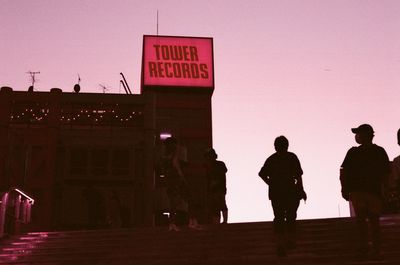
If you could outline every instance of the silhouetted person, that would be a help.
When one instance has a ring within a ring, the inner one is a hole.
[[[297,216],[297,210],[301,199],[307,200],[307,196],[303,187],[302,176],[303,172],[299,160],[295,154],[288,151],[289,142],[285,136],[279,136],[274,140],[275,153],[268,157],[260,171],[259,175],[269,187],[269,198],[271,202],[274,214],[274,231],[277,241],[277,252],[278,256],[286,256],[286,250],[295,247],[295,234],[296,230],[295,223]]]
[[[183,142],[179,141],[177,148],[178,158],[180,167],[184,177],[184,185],[182,185],[182,196],[185,203],[181,203],[180,212],[185,213],[188,218],[188,228],[195,230],[203,230],[203,228],[198,222],[199,211],[200,205],[196,193],[199,188],[196,184],[195,180],[191,177],[192,175],[190,171],[189,163],[187,157],[187,149]]]
[[[228,210],[225,197],[227,192],[226,183],[226,175],[227,169],[225,163],[221,161],[217,160],[217,155],[214,149],[211,148],[206,151],[204,155],[205,161],[205,166],[207,178],[207,200],[208,206],[212,219],[212,224],[220,224],[221,216],[222,212],[222,223],[226,224],[228,221]]]
[[[199,224],[198,219],[200,212],[201,204],[199,198],[199,190],[198,183],[194,177],[192,172],[188,171],[190,170],[189,163],[187,159],[187,149],[181,142],[178,147],[179,151],[179,155],[182,166],[183,173],[187,182],[187,187],[185,190],[185,195],[184,197],[187,202],[188,206],[187,212],[188,214],[188,228],[195,230],[203,230],[203,226]]]
[[[379,219],[382,209],[382,186],[383,182],[390,172],[390,166],[388,157],[385,150],[381,147],[372,143],[374,135],[374,131],[371,125],[367,124],[363,124],[358,127],[351,130],[355,135],[355,140],[360,146],[350,148],[346,155],[341,167],[341,173],[342,195],[344,199],[351,201],[355,212],[359,233],[359,249],[361,257],[365,257],[368,252],[368,232],[367,219],[369,219],[372,237],[372,244],[373,248],[371,254],[373,258],[380,258],[380,234]]]
[[[164,140],[165,150],[165,154],[163,158],[163,164],[164,172],[166,180],[167,188],[167,194],[169,201],[169,231],[180,231],[177,225],[176,217],[178,210],[182,210],[187,204],[185,197],[187,190],[187,182],[182,171],[181,162],[179,158],[178,145],[177,139],[173,137],[170,137]]]
[[[400,183],[400,155],[395,158],[394,159],[392,165],[393,165],[393,169],[394,179],[397,185],[397,189],[399,189]],[[397,140],[399,146],[400,144],[400,128],[397,133]]]

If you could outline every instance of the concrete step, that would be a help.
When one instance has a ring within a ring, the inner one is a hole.
[[[289,257],[279,258],[276,255],[271,222],[229,224],[221,226],[207,226],[204,231],[194,231],[185,229],[180,232],[169,232],[166,227],[107,230],[35,232],[13,237],[0,243],[0,264],[145,264],[230,264],[368,264],[393,264],[400,265],[400,253],[398,245],[400,236],[400,216],[385,217],[381,220],[383,239],[382,253],[385,259],[380,261],[358,260],[355,254],[357,243],[355,221],[349,218],[341,218],[310,220],[299,220],[298,225],[298,237],[297,248],[289,253]]]

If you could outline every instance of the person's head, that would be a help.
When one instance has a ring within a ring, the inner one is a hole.
[[[374,136],[374,131],[371,125],[367,124],[362,124],[356,128],[352,128],[351,130],[355,135],[355,139],[357,143],[361,145],[365,144],[369,144],[372,143],[372,140]]]
[[[289,143],[288,139],[284,136],[280,136],[275,139],[274,144],[275,150],[278,152],[286,152],[288,149]]]
[[[400,145],[400,128],[397,132],[397,137],[398,145]]]
[[[212,148],[208,148],[204,153],[204,158],[209,161],[217,160],[218,156],[214,149]]]
[[[176,138],[172,137],[169,137],[164,140],[165,149],[167,153],[171,153],[177,150],[178,142]]]

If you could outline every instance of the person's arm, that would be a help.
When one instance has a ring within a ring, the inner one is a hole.
[[[340,173],[339,177],[341,185],[341,193],[343,198],[347,201],[349,201],[349,194],[348,179],[350,174],[349,173],[349,169],[351,161],[351,156],[353,148],[351,148],[347,153],[342,164],[340,169]]]
[[[392,165],[393,165],[394,177],[394,181],[397,182],[395,181],[399,182],[400,180],[400,156],[396,157],[398,158],[395,158]]]
[[[299,198],[304,200],[305,202],[307,199],[307,195],[304,189],[302,178],[302,176],[300,175],[296,176],[295,175],[297,190],[298,190]]]
[[[223,174],[222,174],[223,176],[222,183],[223,181],[222,185],[225,191],[226,191],[226,178],[227,168],[224,162],[221,161],[222,165],[222,170]]]
[[[390,181],[391,167],[391,163],[386,152],[383,148],[381,148],[382,152],[381,161],[382,172],[381,189],[383,196],[386,196],[386,194],[384,193],[388,192],[387,188],[390,187]]]
[[[270,184],[269,171],[268,163],[268,159],[267,159],[258,174],[261,179],[268,185]]]
[[[307,195],[304,189],[302,177],[303,173],[300,162],[296,155],[294,155],[295,161],[295,174],[294,179],[295,177],[297,189],[299,193],[299,197],[305,201],[307,200]]]
[[[173,154],[172,161],[173,166],[176,170],[182,182],[183,181],[186,185],[187,183],[187,181],[184,175],[181,167],[180,164],[178,153],[177,152]]]
[[[391,163],[385,150],[382,147],[383,153],[383,171],[385,176],[388,177],[390,175],[391,171]]]

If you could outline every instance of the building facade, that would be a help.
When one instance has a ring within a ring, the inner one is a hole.
[[[137,95],[68,93],[52,88],[50,92],[36,92],[14,91],[8,87],[1,87],[0,94],[0,166],[1,190],[7,190],[13,187],[19,187],[36,199],[32,214],[32,225],[38,229],[62,229],[85,228],[94,225],[98,227],[106,227],[110,198],[117,197],[120,206],[122,227],[161,224],[163,213],[168,211],[164,194],[163,176],[158,167],[158,161],[162,153],[162,135],[172,135],[178,138],[186,150],[188,165],[186,171],[192,183],[198,187],[196,194],[198,203],[204,203],[204,173],[202,167],[202,155],[204,150],[212,145],[211,110],[211,93],[158,92],[150,91]]]
[[[79,93],[79,88],[73,93],[67,93],[58,88],[53,88],[50,92],[16,91],[9,87],[2,87],[0,93],[0,190],[5,191],[17,187],[29,193],[35,200],[32,216],[33,229],[63,229],[107,227],[116,209],[120,217],[119,226],[125,227],[160,224],[165,222],[165,215],[168,211],[168,201],[165,194],[164,176],[159,162],[163,154],[162,140],[169,135],[178,139],[182,153],[182,159],[186,161],[185,174],[191,185],[191,201],[195,203],[199,220],[207,222],[205,206],[206,196],[203,163],[203,152],[212,146],[212,130],[211,99],[214,89],[213,38],[158,36],[145,35],[143,41],[142,75],[141,94],[133,95],[124,87],[128,94],[111,94]]]

